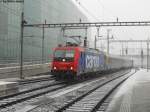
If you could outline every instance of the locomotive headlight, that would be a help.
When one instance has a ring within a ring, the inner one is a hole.
[[[58,68],[54,67],[54,71],[55,70]]]
[[[73,67],[70,67],[71,70],[73,70]]]
[[[61,60],[64,62],[67,60],[63,59]]]

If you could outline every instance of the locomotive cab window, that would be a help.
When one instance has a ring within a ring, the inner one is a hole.
[[[70,51],[66,51],[66,53],[65,57],[68,57],[73,58],[74,56],[74,50],[68,50]]]
[[[66,59],[66,61],[73,61],[75,52],[74,50],[56,50],[54,54],[54,60],[57,61],[62,61],[62,59]]]
[[[54,57],[59,58],[60,57],[64,57],[65,55],[65,51],[63,50],[56,50],[54,54]]]

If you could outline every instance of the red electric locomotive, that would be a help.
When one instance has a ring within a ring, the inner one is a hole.
[[[84,49],[81,47],[69,47],[65,46],[67,47],[58,47],[54,49],[53,60],[52,64],[51,73],[55,76],[59,78],[66,77],[64,76],[68,77],[72,77],[71,78],[76,76],[78,68],[78,63],[80,51],[81,53]]]

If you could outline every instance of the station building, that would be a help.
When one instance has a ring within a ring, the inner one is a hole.
[[[79,10],[79,9],[72,0],[24,0],[24,3],[6,3],[0,2],[0,63],[17,63],[19,62],[20,54],[20,48],[21,20],[21,12],[24,12],[24,16],[25,20],[28,24],[45,23],[57,23],[74,22],[78,22],[82,20],[82,22],[87,22],[88,20],[84,13]],[[43,29],[41,28],[25,28],[24,31],[24,47],[23,51],[24,62],[40,62],[42,58],[42,47]],[[58,29],[50,29],[46,28],[48,29],[44,29],[44,61],[49,63],[50,59],[49,55],[52,54],[52,48],[56,47],[59,44],[63,44],[68,40],[62,36],[61,29],[57,28]],[[72,30],[67,30],[64,35],[82,35],[84,38],[85,32],[81,30],[76,30],[70,31]]]

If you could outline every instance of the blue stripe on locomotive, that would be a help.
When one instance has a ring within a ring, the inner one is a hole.
[[[104,62],[105,62],[104,58],[104,54],[102,53],[97,54],[97,53],[86,52],[82,52],[80,55],[79,64],[79,70],[78,68],[79,71],[77,72],[81,73],[85,73],[91,71],[99,71],[104,69]]]
[[[81,52],[80,54],[79,65],[79,71],[80,73],[84,73],[85,71],[85,52]]]

